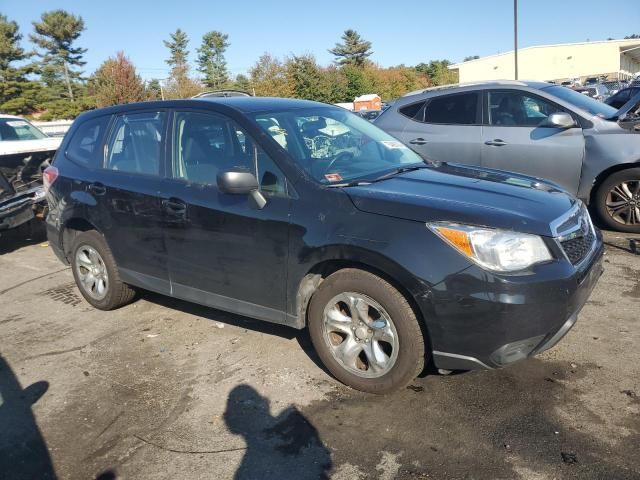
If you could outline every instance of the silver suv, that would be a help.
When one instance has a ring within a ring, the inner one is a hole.
[[[607,227],[624,232],[640,233],[640,134],[623,124],[638,120],[634,117],[640,95],[635,97],[619,110],[563,86],[540,82],[502,81],[432,88],[411,93],[400,99],[376,120],[375,124],[398,138],[424,157],[436,161],[464,163],[517,172],[554,181],[589,204]]]

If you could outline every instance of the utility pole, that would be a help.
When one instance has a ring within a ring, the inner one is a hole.
[[[514,62],[515,80],[518,80],[518,0],[514,0]]]

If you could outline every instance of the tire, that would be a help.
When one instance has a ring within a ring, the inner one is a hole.
[[[640,233],[640,168],[630,168],[614,173],[605,179],[598,189],[595,196],[595,208],[599,218],[606,227],[613,230],[630,233]],[[618,213],[612,215],[610,206],[626,201],[627,202]],[[627,189],[620,189],[623,184],[627,184]]]
[[[106,242],[101,234],[94,230],[90,230],[77,235],[73,242],[71,252],[71,266],[76,285],[87,302],[96,308],[102,310],[112,310],[120,307],[130,302],[135,297],[135,289],[121,281],[116,262]],[[98,274],[92,277],[88,265],[94,265]],[[100,282],[95,278],[103,278],[103,290],[99,289]],[[91,283],[94,287],[86,287]],[[87,258],[92,263],[87,263]],[[91,278],[96,280],[92,283]]]
[[[354,389],[370,393],[383,394],[403,388],[421,372],[425,363],[425,338],[415,313],[405,297],[396,289],[382,278],[362,270],[349,268],[340,270],[326,278],[320,285],[310,300],[308,315],[310,336],[315,349],[322,362],[335,378]],[[354,351],[360,352],[354,357]]]

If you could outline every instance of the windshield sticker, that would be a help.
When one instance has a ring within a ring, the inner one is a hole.
[[[382,141],[379,143],[382,143],[386,148],[393,149],[408,149],[405,145],[398,141]]]
[[[341,175],[340,175],[336,173],[332,173],[328,174],[325,174],[324,176],[328,181],[333,182],[341,181],[342,179]]]
[[[9,126],[14,127],[24,127],[28,125],[26,121],[20,120],[15,120],[13,121],[8,121],[5,123]]]

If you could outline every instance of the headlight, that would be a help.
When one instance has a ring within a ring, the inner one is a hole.
[[[552,260],[551,254],[540,236],[504,230],[493,229],[441,222],[437,223],[427,224],[428,227],[458,251],[481,266],[487,269],[500,272],[513,272],[525,269],[535,264]]]

